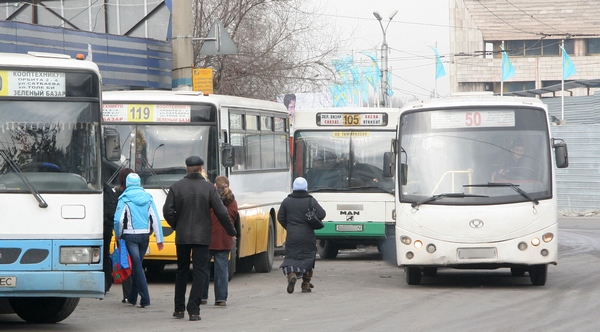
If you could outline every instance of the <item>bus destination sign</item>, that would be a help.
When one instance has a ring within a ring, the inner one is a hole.
[[[162,105],[140,104],[103,104],[103,122],[163,122],[172,123],[191,122],[191,105]]]
[[[481,110],[476,111],[437,111],[431,112],[431,128],[436,129],[474,128],[489,127],[515,127],[515,113],[511,110],[499,110],[495,111]]]
[[[6,70],[0,70],[0,96],[7,97],[66,97],[66,84],[65,73],[61,72],[42,72],[38,71]]]
[[[386,126],[388,121],[386,113],[354,113],[350,114],[338,113],[317,113],[316,118],[316,124],[319,126]]]

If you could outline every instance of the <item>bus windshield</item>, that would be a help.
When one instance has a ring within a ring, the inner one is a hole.
[[[0,192],[29,191],[19,173],[21,173],[30,182],[34,189],[40,192],[56,192],[101,190],[99,167],[99,148],[96,143],[99,139],[99,103],[66,101],[62,100],[27,101],[21,100],[0,100],[2,129],[0,133],[0,149],[2,153],[0,160]]]
[[[384,178],[382,169],[384,152],[389,150],[391,141],[394,137],[394,131],[363,131],[342,130],[338,131],[296,131],[295,136],[295,176],[302,176],[307,179],[309,192],[324,191],[379,192],[393,193],[394,185],[392,178]]]
[[[453,205],[496,204],[530,201],[551,198],[551,158],[544,110],[530,108],[510,109],[496,108],[498,109],[455,109],[415,112],[402,115],[401,120],[400,154],[402,163],[407,165],[407,183],[401,187],[400,200],[403,202]],[[475,121],[476,125],[469,125],[469,121]]]
[[[113,164],[111,170],[114,174],[119,168],[129,167],[140,175],[142,187],[151,188],[167,188],[176,181],[181,179],[186,174],[185,159],[192,155],[202,156],[205,160],[205,167],[210,176],[217,174],[213,164],[205,159],[210,155],[216,155],[213,150],[209,155],[209,136],[216,133],[216,127],[207,125],[201,126],[153,124],[120,124],[118,125],[104,125],[110,128],[115,128],[120,134],[122,150],[122,155],[119,164]],[[119,181],[115,178],[112,184],[117,185]]]

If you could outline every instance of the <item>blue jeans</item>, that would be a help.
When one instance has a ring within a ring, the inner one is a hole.
[[[228,250],[209,250],[209,261],[214,256],[214,282],[215,302],[223,302],[227,301],[228,295],[228,279],[229,275],[228,270],[228,259],[230,251]],[[203,270],[205,280],[202,299],[206,300],[208,299],[210,276],[210,264]]]
[[[124,239],[132,262],[132,274],[130,278],[132,278],[132,284],[128,299],[129,303],[135,305],[137,302],[138,293],[140,296],[140,305],[146,306],[150,305],[150,299],[146,277],[142,263],[149,244],[149,234],[123,234],[122,238]]]

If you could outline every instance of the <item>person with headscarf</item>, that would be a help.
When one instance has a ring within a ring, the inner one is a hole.
[[[311,292],[312,285],[311,282],[315,265],[316,253],[316,236],[314,232],[315,228],[307,219],[306,213],[310,207],[314,208],[317,216],[321,221],[325,218],[326,212],[319,204],[314,197],[308,194],[307,188],[308,186],[306,179],[299,177],[293,181],[293,192],[284,199],[277,214],[277,220],[287,232],[285,247],[285,256],[280,268],[282,268],[283,274],[287,276],[287,292],[291,294],[294,290],[295,284],[298,278],[302,278],[302,283],[301,288],[303,293]]]

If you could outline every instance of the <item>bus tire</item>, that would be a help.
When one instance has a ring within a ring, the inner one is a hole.
[[[527,271],[527,269],[526,268],[518,267],[512,267],[511,269],[510,267],[511,274],[512,276],[517,277],[523,277]]]
[[[419,285],[421,281],[421,269],[418,267],[414,267],[410,266],[412,267],[405,267],[405,269],[406,281],[408,285]]]
[[[320,257],[324,259],[334,259],[338,256],[339,249],[338,245],[334,242],[330,240],[317,240],[317,251]]]
[[[536,286],[541,286],[545,285],[547,278],[548,266],[547,264],[543,264],[541,265],[534,265],[529,267],[529,272],[531,283]]]
[[[437,272],[437,267],[424,267],[423,270],[423,275],[427,277],[432,277],[436,276]]]
[[[145,267],[147,272],[153,274],[158,274],[164,271],[165,265],[165,264],[166,263],[145,261],[144,263],[144,267]]]
[[[45,297],[29,298],[23,297],[16,297],[8,299],[12,307],[12,308],[17,315],[24,320],[30,323],[56,323],[68,318],[78,305],[80,298]]]
[[[259,273],[267,273],[271,271],[273,265],[274,257],[274,232],[272,220],[273,219],[269,218],[267,250],[256,255],[255,254],[254,265],[255,271]]]

